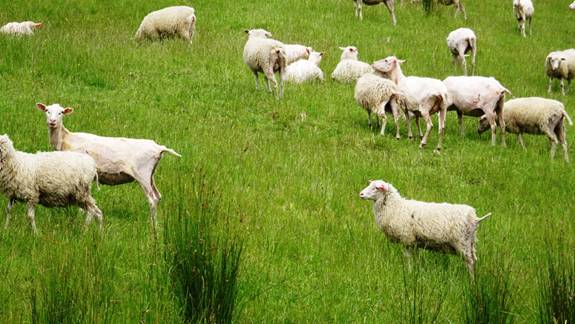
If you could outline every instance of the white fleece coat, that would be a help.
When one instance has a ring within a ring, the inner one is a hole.
[[[184,6],[171,6],[150,13],[144,18],[135,35],[136,39],[140,40],[145,39],[156,40],[169,37],[179,37],[187,41],[191,42],[195,30],[196,18],[194,9],[192,7]]]

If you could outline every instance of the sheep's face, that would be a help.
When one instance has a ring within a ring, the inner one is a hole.
[[[357,60],[358,58],[358,51],[356,47],[352,46],[348,46],[346,47],[340,47],[340,48],[342,51],[341,59],[353,59]]]
[[[560,65],[561,65],[562,61],[565,61],[565,58],[560,56],[549,56],[548,59],[549,64],[551,67],[551,69],[555,71],[555,70],[559,69]]]
[[[57,128],[61,127],[64,115],[72,114],[73,108],[68,107],[64,108],[58,104],[54,104],[47,106],[41,103],[37,103],[38,109],[46,113],[46,120],[49,128]]]
[[[23,23],[32,30],[37,29],[39,29],[43,27],[43,23],[36,23],[32,21],[27,21]]]
[[[479,121],[478,132],[480,135],[484,132],[490,129],[490,124],[487,113],[486,115],[481,116]],[[496,123],[497,126],[499,123],[496,117],[497,116],[492,116],[492,119],[494,119]]]
[[[387,183],[382,180],[373,180],[375,181],[370,180],[368,186],[361,191],[359,195],[361,199],[367,200],[371,200],[375,201],[384,196],[384,194],[390,190],[391,186]]]
[[[401,60],[394,56],[391,56],[384,59],[376,61],[372,64],[372,67],[377,71],[384,73],[389,73],[401,64],[405,62],[404,60]]]
[[[0,160],[3,161],[9,151],[13,150],[13,146],[12,142],[9,138],[8,135],[5,134],[0,136]]]
[[[249,30],[245,30],[246,34],[247,33],[249,38],[271,38],[272,36],[271,32],[267,31],[263,29],[253,29]]]
[[[323,53],[321,52],[314,52],[316,51],[309,53],[309,57],[308,60],[316,65],[319,65],[323,57]]]

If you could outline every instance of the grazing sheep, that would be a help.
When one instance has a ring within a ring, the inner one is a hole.
[[[565,130],[563,121],[565,117],[570,125],[573,125],[572,121],[561,102],[554,100],[537,97],[515,98],[504,103],[503,114],[505,123],[505,127],[507,131],[518,135],[518,141],[525,150],[522,134],[543,134],[547,136],[551,143],[551,158],[554,159],[558,142],[563,148],[565,161],[569,162]],[[482,117],[478,131],[480,134],[489,128],[489,124],[486,118]]]
[[[102,229],[102,214],[91,194],[91,185],[96,177],[96,164],[93,158],[84,153],[68,152],[39,152],[35,154],[26,153],[15,150],[12,142],[7,135],[1,135],[0,140],[0,190],[8,199],[5,228],[9,226],[11,209],[17,201],[25,202],[27,206],[27,215],[33,231],[37,233],[35,221],[35,205],[40,204],[47,207],[63,207],[71,205],[77,205],[87,213],[86,224],[87,226],[95,216]]]
[[[477,117],[485,116],[491,127],[492,133],[492,145],[496,145],[496,118],[499,122],[502,138],[502,145],[506,146],[505,124],[502,111],[506,92],[511,94],[509,90],[502,86],[500,82],[491,77],[469,76],[458,76],[456,77],[448,77],[443,82],[447,88],[450,100],[450,104],[447,109],[457,111],[459,125],[461,136],[464,136],[463,121],[463,115]]]
[[[43,27],[43,23],[40,22],[38,23],[31,21],[26,21],[24,22],[11,22],[6,24],[0,28],[0,33],[17,36],[29,36],[33,35],[35,29],[39,29]]]
[[[307,59],[313,50],[311,47],[307,47],[303,45],[295,44],[284,44],[283,47],[285,52],[286,58],[286,64],[288,65],[301,59]]]
[[[373,210],[376,222],[379,227],[391,240],[396,241],[410,248],[420,246],[442,250],[446,252],[453,252],[461,254],[464,258],[470,274],[474,274],[474,266],[477,259],[475,246],[476,242],[476,232],[479,224],[488,217],[490,213],[480,218],[476,217],[476,210],[472,206],[458,204],[422,202],[403,198],[394,186],[381,180],[369,181],[368,186],[360,192],[360,198],[374,201]]]
[[[446,40],[447,41],[447,45],[452,55],[454,64],[458,64],[462,65],[465,75],[467,75],[467,67],[466,63],[465,54],[471,51],[472,53],[472,60],[473,74],[475,73],[476,55],[477,49],[476,40],[476,36],[472,29],[466,28],[459,28],[449,33],[449,34]]]
[[[380,134],[384,136],[387,120],[386,111],[391,112],[394,118],[396,129],[396,138],[400,139],[399,126],[399,111],[398,98],[399,92],[396,85],[389,80],[375,73],[369,73],[362,76],[358,79],[355,87],[354,96],[357,103],[366,110],[368,117],[368,126],[372,127],[371,118],[371,114],[375,113],[377,117],[381,120],[381,130]]]
[[[46,119],[49,130],[50,143],[56,151],[71,151],[84,152],[91,156],[96,162],[99,182],[108,185],[118,185],[135,181],[140,185],[148,200],[152,227],[155,231],[157,225],[156,216],[156,211],[161,195],[155,185],[154,174],[164,151],[181,158],[177,152],[151,140],[114,137],[104,137],[87,133],[79,133],[71,132],[64,127],[63,120],[64,116],[73,113],[73,108],[63,108],[58,104],[46,105],[38,102],[37,107],[46,114]]]
[[[395,10],[395,0],[353,0],[354,2],[355,12],[355,16],[360,18],[361,21],[363,19],[362,10],[362,4],[369,6],[376,5],[378,5],[382,3],[386,6],[392,18],[392,22],[394,26],[398,22],[396,21]]]
[[[513,0],[513,7],[515,15],[518,21],[518,25],[521,33],[523,37],[526,37],[525,28],[526,20],[529,24],[529,33],[531,36],[531,27],[532,19],[534,12],[534,8],[533,4],[531,0]]]
[[[553,78],[556,78],[560,80],[560,83],[562,94],[565,95],[566,91],[565,92],[564,80],[568,81],[569,87],[575,74],[575,49],[568,49],[563,51],[556,51],[549,53],[546,58],[545,65],[546,73],[548,77],[548,93],[551,93],[552,83]]]
[[[173,37],[179,37],[191,43],[194,34],[196,21],[195,11],[192,7],[186,6],[171,6],[152,12],[145,16],[135,35],[136,39],[141,40],[145,39],[156,40]]]
[[[284,79],[288,82],[292,82],[297,84],[315,80],[319,80],[323,81],[324,77],[323,73],[319,66],[323,56],[323,53],[319,52],[311,52],[307,60],[301,59],[287,66],[285,71],[285,75]]]
[[[364,62],[359,61],[358,58],[359,53],[356,47],[350,46],[345,47],[340,47],[342,54],[340,58],[340,61],[331,75],[331,78],[339,82],[345,83],[349,83],[355,81],[364,74],[373,72],[373,68],[368,64]]]
[[[417,117],[423,117],[427,125],[426,131],[422,139],[419,147],[422,148],[427,144],[427,140],[433,126],[431,115],[435,113],[439,113],[439,140],[435,152],[437,153],[441,152],[445,129],[445,123],[448,101],[448,96],[447,89],[442,81],[435,79],[411,76],[407,77],[403,74],[400,65],[405,60],[400,60],[394,56],[391,56],[373,63],[372,66],[375,70],[381,73],[393,81],[408,100],[407,101],[415,103],[415,107],[408,108],[409,111]],[[408,119],[408,128],[411,128],[409,115],[406,111],[406,116]],[[409,130],[410,135],[412,130]],[[419,123],[417,119],[418,127]]]

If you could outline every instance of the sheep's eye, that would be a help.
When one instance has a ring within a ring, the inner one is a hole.
[[[59,112],[59,115],[62,115],[63,113],[64,112]]]

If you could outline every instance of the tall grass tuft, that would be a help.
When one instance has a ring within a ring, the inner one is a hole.
[[[165,239],[165,257],[170,274],[174,293],[181,305],[183,318],[188,323],[204,322],[231,323],[237,296],[237,281],[243,245],[236,240],[218,237],[212,233],[214,223],[222,214],[215,191],[209,185],[204,174],[200,171],[198,176],[193,180],[193,189],[187,201],[179,201],[175,215],[171,215],[164,223]]]
[[[471,280],[465,292],[467,303],[465,309],[465,317],[467,323],[512,323],[514,320],[512,309],[513,304],[511,291],[510,268],[509,264],[498,265],[496,262],[493,269],[477,268],[474,280]]]
[[[565,247],[565,245],[559,245],[563,248],[554,248],[548,243],[546,249],[547,250],[546,263],[541,269],[539,275],[540,279],[539,314],[539,323],[575,323],[575,256],[573,253],[573,247]]]

